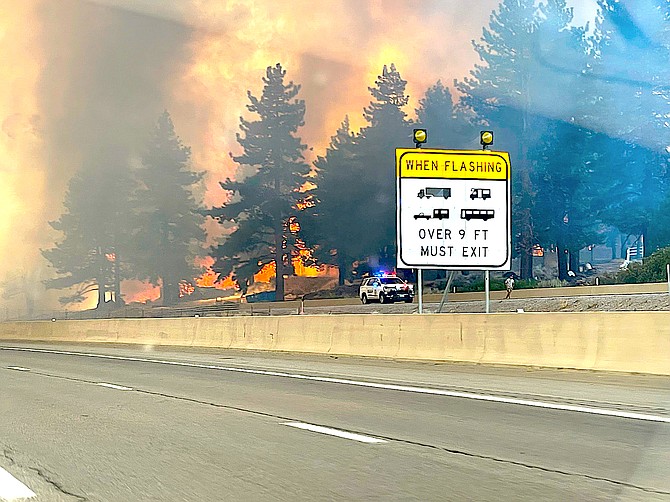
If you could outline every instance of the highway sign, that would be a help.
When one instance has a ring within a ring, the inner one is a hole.
[[[397,264],[399,268],[463,270],[507,270],[511,264],[511,169],[508,152],[419,149],[396,149],[397,203]]]

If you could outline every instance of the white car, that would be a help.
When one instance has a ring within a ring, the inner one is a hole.
[[[396,301],[403,301],[407,303],[413,303],[414,291],[413,286],[395,276],[388,277],[371,277],[364,279],[359,289],[359,297],[362,303],[366,304],[372,301],[378,301],[383,304],[386,303],[392,303]]]

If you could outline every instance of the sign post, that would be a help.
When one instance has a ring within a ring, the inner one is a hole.
[[[396,155],[397,206],[396,211],[397,233],[397,267],[402,268],[417,268],[420,274],[423,269],[466,270],[487,271],[485,283],[488,300],[489,283],[488,270],[509,270],[511,261],[511,168],[508,153],[484,150],[444,150],[419,148],[409,149],[397,148]]]
[[[485,284],[485,313],[490,313],[490,271],[486,270],[484,274]]]
[[[418,313],[421,314],[423,313],[423,278],[422,269],[418,268],[417,272],[418,306]]]

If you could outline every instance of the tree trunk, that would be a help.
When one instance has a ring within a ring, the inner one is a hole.
[[[522,249],[520,256],[520,275],[522,279],[532,279],[533,273],[532,274],[533,268],[532,269],[533,263],[532,250]]]
[[[337,255],[338,277],[338,283],[341,287],[345,284],[345,280],[348,276],[348,265],[347,261],[343,255],[338,251]]]
[[[165,279],[163,285],[163,305],[170,306],[175,304],[174,286],[170,279]]]
[[[161,273],[160,282],[160,297],[162,305],[165,306],[169,305],[169,296],[167,280],[165,275]]]
[[[166,265],[167,261],[166,254],[169,244],[169,234],[168,223],[163,218],[159,221],[160,241],[160,248],[161,266],[160,277],[159,277],[161,285],[160,290],[160,297],[164,306],[169,306],[175,303],[173,296],[173,285],[170,276],[168,267]]]
[[[284,285],[284,250],[283,245],[285,226],[282,214],[274,214],[275,224],[275,261],[276,267],[275,290],[275,301],[283,301],[285,296]],[[276,199],[281,199],[282,195],[281,190],[281,181],[276,173],[274,181],[274,189]],[[275,166],[275,173],[277,172],[278,166]],[[279,165],[281,166],[281,160]]]
[[[558,268],[558,278],[562,281],[567,280],[568,276],[567,273],[568,269],[567,258],[566,250],[562,246],[557,244],[556,248]]]
[[[179,296],[179,284],[175,282],[174,278],[170,274],[169,272],[163,272],[160,278],[161,286],[160,291],[161,291],[160,295],[162,302],[163,306],[170,306],[176,304]]]
[[[102,247],[97,247],[96,251],[97,255],[98,265],[98,276],[96,279],[98,287],[98,299],[96,309],[100,309],[104,306],[105,302],[106,290],[106,282],[104,270],[104,263],[103,261],[105,258],[102,253]]]
[[[121,289],[120,284],[121,280],[120,276],[119,255],[118,250],[115,249],[114,260],[114,268],[113,266],[114,274],[114,297],[113,299],[117,307],[123,303],[121,296]]]
[[[632,234],[629,234],[624,237],[624,234],[621,234],[620,258],[624,259],[627,257],[627,253],[628,241]]]
[[[579,266],[580,262],[579,255],[579,250],[570,250],[569,253],[569,269],[576,273],[580,272],[579,271]]]
[[[105,301],[106,292],[106,288],[104,284],[104,281],[100,281],[98,278],[98,299],[96,307],[96,309],[100,309],[104,307]]]
[[[522,98],[524,102],[522,110],[521,131],[521,146],[520,150],[521,158],[520,177],[521,175],[521,186],[527,206],[522,210],[521,225],[521,239],[520,274],[522,279],[532,279],[533,275],[533,264],[532,249],[534,242],[534,231],[531,211],[533,199],[533,188],[530,176],[530,170],[528,150],[528,132],[530,129],[530,80],[532,75],[528,67],[524,65],[521,81],[522,85]],[[526,55],[524,60],[527,65],[530,56]]]
[[[284,301],[284,265],[283,260],[284,256],[283,241],[283,226],[280,219],[280,224],[275,229],[275,258],[276,268],[275,291],[275,301]]]

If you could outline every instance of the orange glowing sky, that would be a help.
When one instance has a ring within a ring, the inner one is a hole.
[[[395,63],[408,84],[410,117],[425,89],[440,79],[447,84],[464,77],[477,60],[470,41],[479,36],[498,0],[423,0],[342,0],[334,2],[255,0],[1,0],[0,5],[0,189],[0,282],[20,268],[47,270],[38,249],[51,246],[55,236],[46,223],[58,217],[65,188],[71,175],[96,152],[96,140],[106,135],[116,135],[107,143],[138,143],[164,108],[170,111],[183,142],[193,147],[193,167],[207,173],[202,195],[206,204],[220,203],[225,199],[217,183],[237,170],[228,153],[239,151],[235,139],[241,115],[246,114],[247,90],[259,95],[265,68],[280,61],[288,71],[288,78],[303,85],[300,97],[307,102],[306,124],[300,135],[311,148],[308,161],[320,154],[347,113],[354,129],[363,125],[362,110],[370,101],[369,89],[384,64]],[[591,2],[576,2],[577,16],[588,17]]]
[[[30,2],[1,2],[0,7],[0,51],[2,63],[0,74],[0,282],[8,276],[36,276],[32,269],[39,260],[39,247],[46,245],[53,236],[47,229],[45,223],[48,212],[44,170],[45,161],[42,146],[39,102],[37,98],[37,86],[44,61],[40,57],[40,49],[38,35],[38,22],[34,4]]]

